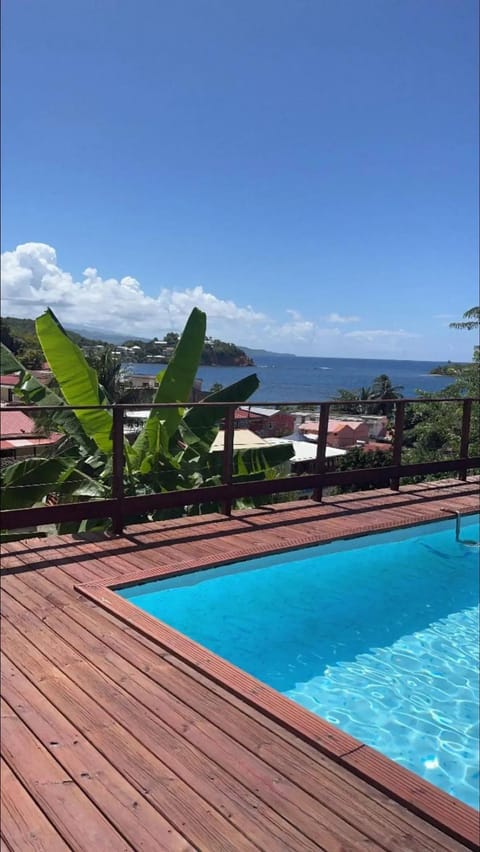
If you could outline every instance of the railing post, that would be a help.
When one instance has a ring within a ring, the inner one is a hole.
[[[233,469],[234,432],[235,408],[232,406],[228,406],[224,422],[224,442],[223,459],[222,484],[227,485],[232,485]],[[227,516],[231,516],[232,504],[232,500],[230,498],[221,502],[221,513]]]
[[[463,400],[463,407],[462,426],[460,448],[460,459],[468,459],[469,448],[470,426],[471,421],[472,401],[471,397]],[[466,482],[467,476],[467,467],[466,469],[459,472],[459,479]]]
[[[330,404],[328,403],[320,403],[319,427],[317,441],[317,450],[315,464],[315,474],[322,474],[325,472],[326,462],[326,452]],[[313,491],[312,498],[321,503],[323,492],[323,485]]]
[[[397,466],[401,465],[401,458],[403,442],[403,437],[405,413],[405,402],[397,399],[395,409],[395,414],[394,437],[392,459],[393,466]],[[395,477],[390,480],[390,489],[398,492],[400,484],[400,477]]]
[[[114,404],[112,411],[113,415],[113,427],[112,431],[113,449],[112,493],[112,497],[116,500],[115,508],[112,518],[112,530],[115,535],[121,535],[123,532],[123,508],[124,486],[123,474],[124,464],[124,425],[123,408]]]

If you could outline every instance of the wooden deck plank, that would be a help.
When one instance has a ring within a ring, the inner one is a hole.
[[[41,693],[8,658],[4,657],[2,664],[2,692],[24,723],[83,791],[87,794],[97,807],[115,826],[134,848],[148,849],[157,844],[159,849],[177,850],[183,852],[193,848],[138,792],[111,764],[102,757],[81,734]]]
[[[4,760],[15,773],[39,808],[46,816],[70,849],[85,852],[95,847],[110,852],[130,852],[132,848],[92,804],[89,799],[79,788],[18,717],[3,717],[2,722],[2,738],[1,749]]]
[[[163,690],[167,690],[189,708],[193,709],[218,730],[222,731],[259,757],[273,769],[286,777],[315,798],[319,795],[319,773],[321,772],[321,802],[339,816],[344,810],[345,797],[349,796],[355,807],[355,825],[374,841],[381,843],[387,830],[391,848],[400,848],[410,836],[408,824],[399,817],[393,818],[385,813],[385,809],[351,784],[351,777],[347,780],[348,773],[343,770],[343,777],[331,772],[332,762],[314,752],[317,759],[308,761],[303,754],[284,740],[279,742],[266,730],[234,706],[227,714],[215,695],[194,677],[195,672],[190,669],[190,677],[171,665],[172,657],[165,660],[155,651],[139,643],[134,636],[126,636],[122,625],[106,619],[107,613],[82,613],[71,599],[67,617],[78,620],[81,630],[74,645],[78,648],[88,648],[88,641],[83,634],[87,628],[97,639],[101,639],[107,647],[127,661],[134,660],[136,669],[145,673]],[[43,576],[22,577],[22,583],[50,598],[50,589],[56,585]],[[433,839],[423,838],[424,846],[434,852],[442,847],[436,833]],[[62,633],[62,624],[67,630],[69,622],[63,613],[54,618]],[[189,718],[174,710],[175,717],[179,720],[178,730],[189,723]],[[53,627],[52,619],[47,617],[44,622]],[[72,642],[72,626],[66,634]],[[135,695],[137,681],[134,671],[133,679]],[[69,596],[62,593],[62,604]],[[164,696],[161,700],[164,705],[168,699]]]
[[[206,766],[206,760],[195,760],[191,749],[169,750],[171,742],[163,731],[153,730],[144,724],[144,714],[140,705],[132,717],[122,714],[122,692],[103,682],[96,687],[89,682],[80,677],[81,663],[68,669],[93,693],[94,698],[82,691],[74,682],[46,660],[42,659],[43,655],[26,642],[22,634],[15,632],[15,650],[9,655],[13,662],[33,679],[38,678],[39,669],[49,674],[38,685],[43,694],[63,713],[68,712],[72,722],[80,728],[91,743],[157,807],[167,809],[171,823],[186,833],[191,843],[199,848],[227,850],[258,848],[234,825],[241,824],[258,836],[261,832],[261,825],[248,824],[248,807],[242,807],[242,800],[236,805],[220,785],[216,768]],[[129,733],[128,728],[139,732],[140,738],[148,743],[145,747],[137,737]],[[254,820],[256,811],[252,809],[249,819]],[[114,717],[107,712],[106,705],[114,711]],[[183,826],[187,813],[189,825]],[[189,780],[190,784],[183,780],[180,775]],[[153,735],[154,739],[148,739],[147,734]],[[208,783],[208,792],[203,788]],[[287,844],[285,848],[296,848]],[[204,798],[205,791],[209,801]],[[122,718],[123,724],[116,717]]]
[[[287,842],[290,835],[297,834],[291,848],[316,848],[335,849],[340,842],[358,843],[362,838],[358,831],[330,812],[328,808],[301,791],[278,773],[273,773],[256,757],[241,746],[231,741],[223,742],[221,733],[204,720],[200,728],[194,715],[162,690],[148,691],[140,677],[136,679],[119,669],[110,669],[112,683],[102,680],[86,665],[71,665],[67,671],[83,689],[87,689],[98,707],[103,704],[121,725],[128,719],[133,728],[140,726],[148,742],[160,737],[162,742],[162,757],[173,771],[186,782],[201,789],[212,805],[220,807],[228,791],[230,799],[230,820],[237,820],[249,837],[254,830],[256,842],[259,838],[263,812],[259,797],[274,811],[296,825],[315,845],[300,844],[301,839],[293,827],[282,821],[280,836]],[[259,795],[253,798],[247,787],[236,782],[233,776],[220,768],[230,760],[235,771],[252,782]],[[120,693],[115,686],[115,680],[122,680],[124,689],[130,689],[129,694]],[[272,836],[275,826],[269,823],[267,827],[270,833],[263,836],[263,843]],[[255,826],[249,825],[247,819],[249,809],[255,816]],[[12,613],[6,596],[5,617],[10,620]],[[43,648],[40,630],[36,634],[37,648]],[[132,699],[135,694],[143,705],[140,709]],[[23,618],[20,630],[26,632],[27,619]],[[26,660],[26,649],[22,648],[22,658]],[[203,754],[197,758],[196,748]],[[57,665],[62,665],[61,658],[56,660]],[[240,816],[235,816],[235,805]],[[373,842],[370,848],[379,848]],[[160,715],[156,717],[155,706]],[[214,783],[211,790],[209,781]],[[57,647],[61,646],[60,637]]]
[[[174,692],[176,691],[175,678],[168,680],[168,672],[169,666],[162,662],[157,655],[152,654],[146,658],[142,652],[142,648],[133,646],[131,654],[136,663],[151,671],[150,677],[162,682],[164,686],[168,685]],[[217,725],[221,729],[226,723],[230,733],[237,731],[239,740],[245,744],[245,739],[248,735],[248,727],[239,723],[237,717],[228,725],[230,719],[229,715],[222,712],[216,712],[216,703],[210,701],[204,710],[204,715]],[[324,782],[326,778],[322,777],[322,797],[332,810],[336,810],[332,805],[337,793],[341,796],[335,800],[341,807],[341,797],[347,792],[342,790],[336,791],[334,785],[332,791],[333,799],[328,800],[328,785]],[[104,637],[110,648],[115,637],[113,629],[108,624],[101,627],[97,637]],[[302,781],[314,780],[316,773],[309,773],[304,764],[298,771],[297,776],[294,780],[302,787]],[[28,583],[43,589],[46,595],[51,583],[44,578],[35,575],[28,579]],[[183,696],[187,700],[189,696],[193,704],[197,703],[194,689],[186,685]],[[385,821],[379,820],[377,840],[381,838],[385,832]],[[369,826],[371,834],[374,815],[370,812],[370,818],[365,814],[365,826]],[[87,623],[94,629],[96,619],[90,614],[86,614]],[[358,801],[355,801],[356,825],[361,815],[361,811]],[[285,772],[287,764],[284,759],[283,764],[276,766],[277,770]],[[121,638],[123,636],[121,626],[116,626]],[[433,848],[440,848],[437,836]],[[83,637],[79,636],[79,648],[83,643]],[[33,599],[30,604],[35,607],[37,600]],[[75,607],[70,607],[70,615],[74,611]],[[393,834],[389,841],[393,844],[394,839]],[[256,751],[258,743],[251,748]],[[27,583],[26,578],[22,578],[22,583]],[[25,592],[20,595],[25,600]],[[105,630],[108,626],[108,639]],[[65,616],[59,616],[60,620]],[[281,750],[284,751],[284,743]],[[46,618],[47,624],[50,619]],[[128,648],[124,647],[125,653]],[[122,643],[119,648],[122,650]],[[64,625],[68,627],[68,622]],[[262,740],[259,745],[263,745]]]
[[[68,846],[49,821],[3,759],[1,759],[1,778],[0,782],[2,793],[1,831],[6,847],[15,850],[31,850],[35,852],[68,852]]]
[[[134,796],[148,815],[143,830],[143,847],[138,841],[133,847],[148,849],[157,817],[173,829],[178,846],[168,846],[170,835],[165,836],[165,848],[234,849],[317,849],[336,850],[382,848],[391,852],[433,852],[437,849],[459,852],[467,847],[425,820],[420,798],[406,807],[386,794],[395,779],[395,766],[385,758],[386,771],[363,745],[341,758],[352,765],[341,765],[319,751],[315,743],[299,738],[300,728],[270,714],[261,705],[263,685],[254,685],[250,702],[242,692],[253,687],[239,672],[237,693],[222,685],[218,663],[202,649],[191,659],[171,652],[171,637],[163,648],[148,630],[103,609],[74,589],[74,585],[167,571],[173,566],[187,568],[305,544],[449,517],[440,511],[442,506],[466,512],[478,511],[478,481],[404,485],[397,494],[385,489],[326,498],[321,504],[305,501],[233,513],[231,519],[219,515],[132,526],[119,538],[62,536],[5,544],[0,572],[7,602],[4,632],[10,703],[2,700],[1,715],[7,726],[5,755],[9,769],[31,803],[55,829],[72,821],[75,794],[85,797],[95,816],[88,831],[103,835],[97,847],[109,849],[109,832],[121,840],[116,849],[132,847],[136,813],[130,823],[129,804]],[[70,783],[38,784],[39,767],[46,771],[46,757]],[[76,788],[61,816],[57,787]],[[27,772],[26,743],[36,743],[32,773]],[[470,827],[459,832],[469,848],[477,848]],[[66,838],[69,848],[85,848],[83,836]],[[71,744],[74,730],[79,734],[80,751]],[[17,729],[21,732],[18,749],[12,749]],[[3,847],[15,852],[2,832]],[[77,783],[83,766],[90,775]],[[56,727],[63,739],[50,739]],[[98,826],[106,816],[106,835]],[[188,650],[180,636],[178,650]]]

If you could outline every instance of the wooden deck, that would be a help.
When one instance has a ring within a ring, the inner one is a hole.
[[[410,486],[397,493],[385,490],[325,499],[324,504],[305,502],[236,513],[230,519],[217,515],[131,527],[122,538],[97,540],[69,536],[13,542],[4,546],[1,567],[2,603],[2,645],[1,850],[30,850],[222,850],[385,850],[410,852],[475,849],[479,840],[475,812],[369,749],[199,648],[133,608],[115,613],[98,591],[129,576],[183,569],[304,544],[446,517],[442,507],[469,513],[478,509],[478,481]]]

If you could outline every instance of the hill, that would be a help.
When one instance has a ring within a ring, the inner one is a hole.
[[[148,338],[142,337],[131,337],[125,333],[116,332],[105,329],[93,328],[86,326],[83,327],[79,326],[67,325],[66,329],[86,339],[96,339],[98,338],[103,342],[114,344],[123,344],[126,340],[128,338],[140,343],[144,342],[148,342]]]
[[[284,353],[274,352],[269,350],[247,347],[243,346],[242,348],[244,352],[252,358],[257,359],[265,356],[282,357],[286,357],[290,358],[299,357],[291,353]]]
[[[168,363],[179,337],[176,332],[168,332],[163,339],[128,338],[127,335],[114,332],[93,331],[95,337],[88,336],[91,332],[86,328],[66,328],[67,335],[88,354],[102,346],[116,346],[121,360],[137,363],[144,362]],[[12,317],[0,318],[1,330],[1,341],[30,369],[39,369],[44,361],[44,356],[37,337],[34,320]],[[234,344],[207,337],[202,355],[201,364],[211,366],[253,366],[254,362],[248,354]]]

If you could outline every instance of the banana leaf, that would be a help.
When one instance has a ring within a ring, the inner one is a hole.
[[[68,336],[51,310],[47,309],[35,322],[37,335],[47,360],[60,386],[62,394],[68,404],[74,408],[78,405],[86,405],[99,406],[101,401],[97,373],[88,364],[82,351]],[[76,409],[75,414],[87,435],[93,439],[98,447],[105,453],[111,453],[112,449],[111,433],[113,420],[111,412],[105,409],[94,410]]]
[[[8,466],[2,472],[2,510],[25,508],[30,507],[39,502],[51,492],[59,490],[59,481],[72,465],[72,460],[67,457],[45,458],[37,457],[18,462]]]
[[[189,398],[200,361],[204,343],[206,326],[206,314],[195,307],[191,313],[171,360],[166,369],[157,376],[159,385],[153,401],[155,404],[168,403],[185,403]],[[161,445],[164,451],[168,451],[164,438],[172,439],[184,414],[184,407],[174,408],[152,410],[140,434],[132,446],[136,464],[140,466],[147,454],[153,455]],[[162,434],[159,434],[159,422],[163,425]]]
[[[263,447],[234,451],[232,469],[233,481],[243,481],[243,477],[254,478],[257,474],[259,479],[263,479],[275,473],[275,468],[287,462],[294,455],[293,444],[282,443]],[[211,475],[220,475],[222,471],[223,459],[223,452],[213,452],[208,455],[208,467]]]
[[[1,342],[0,349],[0,374],[5,375],[18,372],[23,373],[27,371],[23,365],[13,354],[3,342]]]
[[[195,437],[203,444],[205,449],[209,450],[219,430],[219,423],[226,415],[228,409],[225,405],[191,408],[185,415],[179,426],[179,430],[185,443],[189,444],[194,443]],[[204,402],[217,402],[221,403],[241,401],[245,401],[259,388],[259,381],[256,374],[252,374],[204,398]]]

